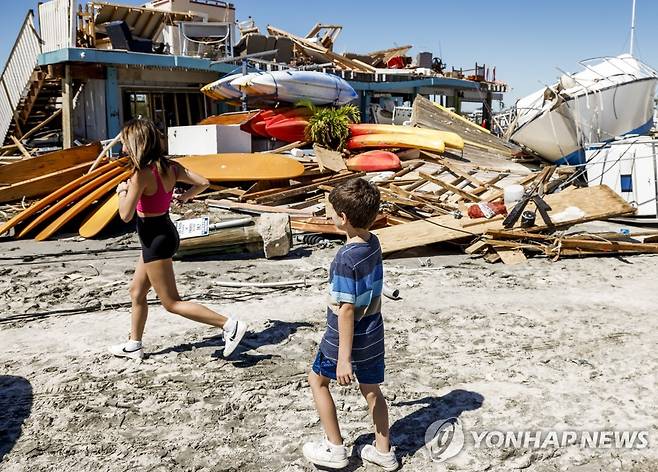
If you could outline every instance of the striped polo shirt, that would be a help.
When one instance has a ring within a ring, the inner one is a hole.
[[[378,238],[372,233],[367,243],[351,243],[344,246],[339,250],[330,267],[330,303],[327,309],[327,328],[320,345],[320,350],[325,357],[337,362],[339,341],[338,322],[338,313],[341,302],[355,305],[355,321],[352,351],[352,362],[356,364],[365,364],[380,360],[384,355],[384,330],[381,312],[381,298],[383,287],[383,269],[381,248]]]

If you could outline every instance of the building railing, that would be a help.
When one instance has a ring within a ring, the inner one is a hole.
[[[41,52],[41,41],[34,24],[34,14],[31,9],[27,14],[0,78],[0,143],[4,141],[12,121],[17,117],[17,107],[29,88],[32,75],[37,64],[38,56]]]
[[[76,25],[75,0],[52,0],[39,5],[39,24],[41,37],[44,43],[43,48],[44,53],[70,47],[76,47]]]

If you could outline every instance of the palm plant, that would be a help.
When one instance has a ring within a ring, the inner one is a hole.
[[[328,107],[320,108],[311,103],[303,100],[299,105],[308,107],[312,112],[312,116],[308,119],[309,123],[305,130],[306,139],[310,142],[316,143],[325,148],[338,151],[343,151],[349,137],[349,124],[360,122],[360,110],[354,105],[347,105],[339,107]]]

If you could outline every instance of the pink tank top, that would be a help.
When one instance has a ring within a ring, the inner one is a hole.
[[[137,204],[136,210],[142,213],[148,213],[152,214],[157,213],[163,213],[168,211],[173,197],[173,190],[166,192],[161,178],[156,166],[154,165],[150,167],[150,168],[156,179],[157,185],[157,189],[155,193],[151,195],[145,195],[143,192]]]

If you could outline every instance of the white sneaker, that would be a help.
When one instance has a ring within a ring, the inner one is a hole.
[[[332,445],[325,437],[323,440],[315,442],[308,442],[304,444],[303,451],[304,457],[313,464],[333,469],[340,469],[346,467],[349,462],[347,448],[343,445]]]
[[[143,359],[144,355],[143,346],[135,350],[126,350],[126,343],[121,344],[112,346],[108,349],[112,355],[119,357],[124,357],[134,359]]]
[[[388,453],[382,453],[376,449],[374,441],[372,445],[366,445],[361,451],[361,459],[365,462],[377,465],[387,472],[391,472],[397,470],[399,466],[393,446]]]
[[[228,357],[232,354],[239,344],[244,336],[248,328],[246,323],[242,321],[236,320],[236,327],[234,333],[229,333],[226,331],[224,331],[224,335],[225,345],[223,352],[224,357]]]

